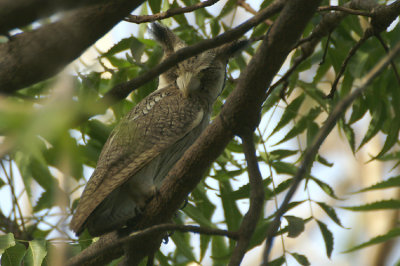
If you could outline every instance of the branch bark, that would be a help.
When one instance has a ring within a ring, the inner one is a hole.
[[[79,1],[59,0],[20,0],[16,1],[12,0],[2,0],[0,3],[0,33],[5,34],[10,30],[20,27],[24,26],[37,20],[51,15],[59,11],[66,10],[83,6],[107,2],[104,0],[83,0]]]
[[[185,13],[191,12],[198,9],[213,5],[214,4],[220,0],[206,0],[208,1],[200,2],[191,6],[179,8],[174,8],[170,9],[165,12],[163,12],[151,15],[141,15],[139,16],[135,15],[131,15],[127,16],[124,20],[128,22],[130,22],[138,24],[146,22],[151,22],[153,21],[165,19],[173,16]]]
[[[51,77],[76,58],[86,49],[106,33],[126,16],[134,9],[141,4],[144,0],[120,0],[86,6],[69,12],[62,18],[58,21],[44,26],[36,30],[19,34],[14,37],[8,42],[0,45],[0,93],[11,93],[45,79]]]

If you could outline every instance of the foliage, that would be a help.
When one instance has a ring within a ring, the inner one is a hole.
[[[154,80],[133,91],[127,98],[116,103],[104,112],[97,106],[97,100],[117,84],[130,80],[146,72],[162,61],[162,48],[146,35],[147,28],[141,25],[130,37],[124,37],[97,58],[103,67],[100,71],[84,67],[81,72],[70,71],[62,78],[56,77],[35,84],[0,100],[0,153],[1,157],[0,184],[2,199],[10,204],[0,204],[0,249],[2,265],[19,265],[22,261],[27,265],[52,265],[52,251],[64,249],[65,256],[69,257],[88,247],[91,242],[90,235],[82,235],[78,241],[67,228],[70,217],[73,212],[83,188],[112,129],[124,114],[156,88],[159,81]],[[314,53],[300,64],[283,84],[276,87],[264,103],[260,126],[255,132],[258,161],[264,178],[266,209],[255,230],[249,249],[259,246],[264,243],[266,233],[284,194],[289,190],[304,153],[319,132],[324,120],[334,107],[355,88],[372,68],[386,53],[376,38],[370,38],[359,48],[349,62],[333,98],[327,98],[334,77],[339,72],[348,53],[365,32],[368,23],[366,18],[350,14],[344,18],[330,34],[330,39],[322,38]],[[343,159],[325,150],[315,158],[315,167],[302,183],[304,187],[289,204],[277,236],[285,243],[286,237],[299,238],[318,228],[328,257],[335,261],[334,249],[360,252],[361,248],[392,240],[399,241],[399,227],[389,228],[385,234],[375,237],[353,240],[350,248],[335,246],[336,223],[342,231],[348,226],[342,208],[351,212],[399,211],[400,176],[388,177],[382,171],[376,185],[359,185],[359,179],[353,182],[354,187],[343,190],[339,178],[349,180],[359,178],[354,172],[335,171],[336,176],[328,178],[331,169],[344,164]],[[366,91],[341,118],[334,131],[338,136],[328,142],[345,143],[356,159],[378,140],[382,140],[382,144],[369,154],[367,161],[391,166],[397,173],[400,160],[398,136],[400,128],[400,83],[393,68],[389,67],[380,74]],[[247,166],[239,139],[234,138],[210,169],[209,173],[190,195],[188,204],[175,217],[174,222],[178,224],[194,223],[205,227],[238,230],[248,207],[250,188],[247,177]],[[228,263],[236,242],[223,237],[175,232],[170,238],[173,248],[164,248],[154,256],[161,265],[186,265],[192,262],[213,261],[213,265],[224,265]],[[202,9],[186,14],[176,15],[165,20],[183,40],[190,44],[214,37],[243,21],[240,15],[252,13],[236,2],[229,0],[223,7]],[[243,54],[230,61],[224,90],[214,107],[214,116],[219,113],[228,95],[234,90],[238,77],[259,46],[259,42],[254,42]],[[287,249],[283,246],[283,251],[274,257],[270,265],[282,265],[291,258],[301,265],[311,265],[310,253],[300,254],[296,247]],[[172,7],[177,8],[183,3],[187,6],[200,2],[192,0],[174,1],[147,1],[140,9],[140,14],[156,13]],[[390,48],[399,41],[400,27],[397,23],[379,35]],[[361,200],[359,195],[381,190],[398,192],[388,197],[375,198],[374,202]],[[248,38],[266,35],[270,26],[261,24],[249,31]],[[321,20],[321,15],[317,13],[301,37],[307,37]],[[301,53],[297,48],[290,59],[290,68]],[[253,6],[256,11],[267,6],[273,1],[265,0],[258,6]],[[283,75],[288,69],[284,67],[279,72]],[[55,245],[61,240],[65,244],[59,247]],[[393,64],[400,66],[397,58]],[[345,198],[352,201],[342,203]]]

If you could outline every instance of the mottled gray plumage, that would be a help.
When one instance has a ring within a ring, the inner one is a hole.
[[[222,90],[224,82],[226,65],[229,57],[245,46],[245,42],[236,42],[214,49],[210,50],[182,62],[161,76],[164,85],[137,104],[121,121],[113,131],[104,146],[96,168],[84,190],[80,201],[70,224],[70,228],[79,235],[86,227],[92,236],[96,236],[123,227],[143,209],[147,201],[161,185],[162,181],[176,162],[196,139],[208,124],[212,105]],[[160,42],[164,49],[166,57],[178,49],[184,47],[184,43],[167,28],[159,24],[152,24],[152,32],[156,40]]]

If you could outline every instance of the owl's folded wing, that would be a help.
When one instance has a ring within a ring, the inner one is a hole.
[[[129,112],[111,134],[103,148],[97,166],[86,187],[70,224],[70,228],[79,235],[84,229],[84,224],[88,217],[101,202],[115,189],[122,184],[163,151],[183,137],[198,125],[202,120],[204,116],[204,110],[200,102],[194,100],[189,98],[183,98],[181,92],[174,86],[164,89],[158,90],[150,95]]]

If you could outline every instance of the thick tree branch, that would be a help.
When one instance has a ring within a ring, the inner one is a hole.
[[[246,69],[241,75],[236,88],[228,98],[221,113],[189,149],[170,172],[164,181],[159,191],[159,195],[151,200],[146,207],[136,227],[137,229],[146,228],[156,224],[168,222],[187,196],[196,186],[203,176],[204,172],[221,153],[232,138],[233,132],[240,134],[242,129],[255,128],[259,121],[259,115],[262,104],[266,96],[266,89],[282,65],[290,51],[301,35],[306,25],[311,18],[320,2],[319,0],[294,0],[290,1],[282,1],[286,4],[267,37],[262,43]],[[150,237],[144,242],[131,243],[136,249],[130,249],[133,257],[136,257],[138,262],[158,245],[158,237]],[[115,258],[109,255],[114,249],[109,249],[107,254],[102,254],[97,261],[108,262]],[[92,252],[97,247],[92,245],[81,253]],[[88,265],[97,265],[92,261],[87,261]],[[272,3],[282,4],[281,0]]]
[[[248,132],[244,132],[241,136],[243,144],[243,148],[247,163],[250,187],[250,206],[248,211],[244,217],[239,229],[239,238],[230,260],[229,265],[240,265],[241,262],[246,252],[262,212],[264,200],[264,189],[262,181],[262,176],[259,169],[253,135],[253,131],[249,129]]]
[[[128,242],[135,241],[143,241],[151,235],[164,233],[168,231],[172,231],[189,232],[202,234],[207,235],[214,235],[225,236],[234,239],[238,239],[238,233],[220,229],[212,228],[208,228],[197,226],[186,225],[168,224],[160,224],[144,229],[144,230],[132,233],[130,235],[102,244],[99,248],[95,249],[93,253],[82,253],[69,260],[67,265],[72,266],[77,265],[81,265],[86,261],[94,259],[100,255],[105,253],[110,249],[114,249],[119,247]]]
[[[21,27],[33,22],[41,18],[49,16],[53,14],[58,11],[84,6],[101,3],[105,3],[105,0],[83,0],[79,1],[61,0],[17,0],[19,1],[11,0],[2,0],[0,3],[0,34],[6,34],[8,31],[18,27]]]
[[[173,16],[185,13],[191,12],[198,9],[213,5],[214,4],[220,0],[206,0],[208,1],[200,2],[191,6],[179,8],[174,8],[170,9],[165,12],[163,12],[151,15],[139,15],[141,16],[133,15],[128,15],[124,20],[128,22],[136,23],[137,24],[159,20],[165,19]]]
[[[83,7],[68,13],[60,20],[51,24],[46,25],[36,30],[19,34],[15,36],[8,42],[0,45],[0,93],[11,93],[52,76],[77,57],[86,49],[95,42],[126,16],[135,8],[143,2],[143,0],[120,0],[116,1],[110,1],[104,4],[99,4]]]
[[[339,102],[325,121],[323,126],[318,133],[313,142],[304,154],[302,162],[296,174],[293,178],[293,182],[280,207],[277,211],[274,221],[271,224],[267,234],[266,247],[264,251],[264,260],[263,265],[268,265],[268,259],[271,248],[272,241],[279,227],[281,216],[285,213],[291,199],[300,183],[309,172],[320,147],[329,134],[337,123],[338,120],[355,99],[361,96],[368,86],[373,80],[391,61],[400,51],[400,41],[388,55],[379,62],[363,79],[360,87],[356,89],[349,95]]]

